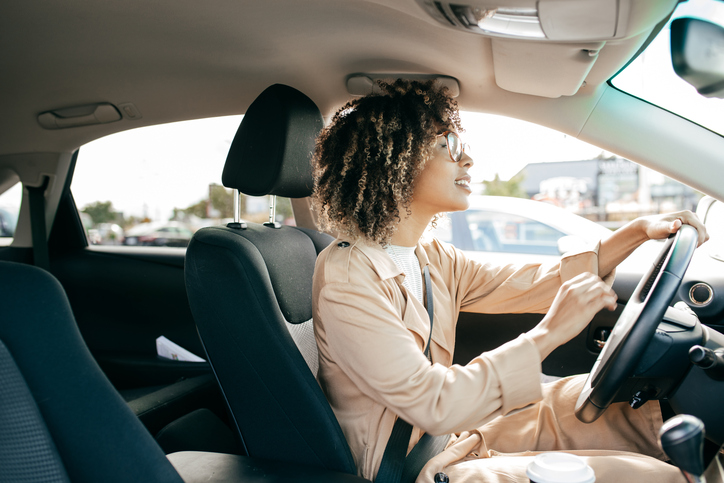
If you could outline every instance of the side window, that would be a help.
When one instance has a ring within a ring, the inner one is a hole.
[[[13,183],[11,182],[9,187],[0,194],[0,246],[6,246],[11,244],[15,234],[22,197],[22,184],[18,182]]]
[[[689,187],[619,156],[556,131],[519,120],[481,113],[461,112],[461,120],[465,131],[462,135],[469,148],[465,148],[475,163],[468,169],[472,179],[471,185],[470,208],[464,215],[448,214],[449,226],[434,231],[433,235],[466,251],[515,253],[537,255],[556,255],[579,239],[587,243],[599,240],[635,217],[687,209],[694,211],[702,194]],[[564,237],[569,237],[566,244],[559,240]]]
[[[105,245],[186,247],[195,231],[202,227],[226,223],[233,219],[233,191],[221,186],[221,175],[228,150],[241,120],[241,116],[231,116],[146,127],[115,134],[89,143],[80,149],[71,189],[91,245]],[[253,222],[267,222],[269,209],[269,197],[242,197],[242,219]],[[277,222],[294,224],[290,200],[277,198]]]

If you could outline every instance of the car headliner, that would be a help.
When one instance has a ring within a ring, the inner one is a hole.
[[[345,81],[353,73],[424,73],[448,75],[458,79],[461,87],[460,104],[466,110],[511,113],[511,106],[541,103],[544,110],[556,104],[555,100],[518,95],[497,87],[490,38],[447,28],[437,23],[413,0],[368,1],[358,0],[272,0],[258,1],[216,0],[209,2],[190,0],[37,1],[29,2],[11,1],[0,4],[0,37],[2,46],[2,118],[0,122],[0,155],[31,151],[70,151],[92,139],[119,130],[178,120],[242,113],[258,94],[271,83],[286,83],[308,94],[326,115],[349,98]],[[658,22],[672,10],[675,1],[638,1],[646,7],[626,38],[606,43],[576,98],[580,115],[560,121],[565,131],[578,131],[597,95],[595,90],[634,54]],[[99,102],[134,103],[144,118],[140,120],[62,131],[46,131],[39,126],[35,116],[44,111]],[[560,82],[568,64],[576,62],[567,50],[560,52],[551,43],[549,51],[536,52],[539,63],[558,62],[557,75],[545,80],[549,84]],[[566,48],[576,50],[601,43],[566,43]],[[534,87],[544,80],[532,75],[523,81]]]

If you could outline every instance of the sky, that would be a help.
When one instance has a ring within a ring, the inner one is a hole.
[[[155,220],[168,220],[174,208],[185,208],[207,197],[209,183],[220,183],[225,157],[242,116],[233,116],[148,127],[119,133],[92,142],[81,148],[72,186],[72,191],[79,209],[95,201],[112,201],[114,207],[128,216],[147,216]],[[462,112],[461,118],[466,131],[463,138],[471,145],[471,155],[476,162],[471,171],[474,183],[492,179],[497,174],[506,181],[530,162],[570,161],[594,158],[605,151],[567,135],[519,120],[486,114]],[[668,33],[666,28],[645,53],[614,81],[614,85],[687,116],[724,134],[724,100],[704,98],[673,73],[668,52]],[[724,24],[724,2],[706,2],[692,0],[681,6],[695,12],[710,9],[707,15]]]
[[[81,209],[88,204],[97,201],[112,201],[114,208],[127,216],[148,217],[155,220],[169,219],[174,208],[185,208],[207,197],[209,183],[221,184],[221,175],[228,150],[242,116],[225,117],[167,124],[136,129],[101,138],[82,147],[79,154],[71,189],[77,205]]]

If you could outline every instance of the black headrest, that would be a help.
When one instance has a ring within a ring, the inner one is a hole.
[[[307,197],[311,194],[313,186],[311,160],[316,138],[324,125],[321,113],[313,101],[296,89],[276,83],[263,91],[249,107],[231,145],[223,171],[222,180],[224,186],[239,190],[246,195],[259,196],[270,194],[293,198]]]

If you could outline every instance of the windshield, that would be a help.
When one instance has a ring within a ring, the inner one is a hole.
[[[672,66],[670,51],[670,21],[682,17],[693,17],[724,25],[724,2],[716,0],[690,0],[679,5],[669,21],[646,49],[630,64],[611,80],[612,86],[688,119],[724,136],[724,99],[706,98],[699,94],[695,88],[677,76]]]

